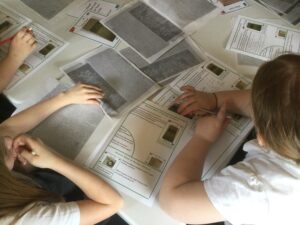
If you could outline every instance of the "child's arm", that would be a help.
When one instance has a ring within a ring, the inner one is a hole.
[[[46,118],[51,114],[61,108],[68,105],[73,104],[98,104],[103,95],[102,91],[99,88],[89,85],[80,84],[75,86],[69,90],[61,93],[56,96],[41,102],[17,114],[3,122],[0,126],[0,136],[9,136],[13,138],[21,133],[25,133],[33,128]]]
[[[211,223],[224,220],[224,219],[211,203],[205,191],[203,183],[200,179],[202,172],[206,155],[209,148],[218,137],[227,123],[225,115],[225,109],[223,106],[216,116],[202,117],[198,122],[196,129],[195,134],[177,157],[166,173],[160,192],[159,200],[162,208],[174,218],[188,224],[202,224]]]
[[[181,88],[183,94],[179,96],[176,100],[177,103],[180,103],[180,107],[178,109],[178,113],[183,114],[181,115],[186,115],[194,113],[201,113],[202,108],[209,110],[214,110],[219,109],[221,105],[226,104],[227,111],[229,112],[251,117],[252,112],[251,99],[251,90],[247,90],[239,91],[236,90],[232,91],[226,91],[216,92],[215,94],[198,91],[194,88],[190,86],[186,86]]]
[[[9,49],[8,55],[0,62],[0,92],[2,92],[6,87],[12,79],[17,70],[22,64],[23,62],[26,58],[33,50],[36,46],[36,41],[32,33],[26,28],[24,28],[18,32],[15,36],[11,42]]]
[[[85,194],[90,199],[77,202],[80,210],[80,224],[85,225],[94,224],[105,219],[114,214],[122,207],[123,203],[121,196],[109,185],[99,177],[85,169],[80,167],[66,159],[60,156],[45,145],[41,141],[30,138],[29,136],[21,135],[14,140],[13,147],[20,153],[23,160],[39,168],[49,168],[61,174],[66,177],[78,186]],[[33,150],[35,154],[32,154]]]

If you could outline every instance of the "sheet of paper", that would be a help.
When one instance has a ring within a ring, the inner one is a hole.
[[[119,41],[118,37],[114,34],[101,23],[101,20],[106,17],[89,11],[86,11],[79,19],[76,23],[69,31],[78,34],[82,36],[98,42],[106,45],[110,47],[114,47],[118,42]]]
[[[183,31],[157,12],[142,2],[137,2],[129,5],[122,10],[110,17],[109,17],[101,22],[126,42],[150,63],[154,61],[174,46],[183,39],[184,35]]]
[[[77,21],[74,26],[70,28],[70,32],[72,32],[88,38],[95,41],[102,43],[110,47],[115,46],[119,41],[118,37],[114,34],[101,23],[101,20],[107,17],[118,10],[118,5],[102,1],[90,0],[75,6],[78,7],[69,12],[75,15],[75,17],[79,17]]]
[[[42,16],[47,19],[50,19],[54,17],[55,16],[67,6],[72,2],[75,0],[53,0],[49,1],[37,0],[20,0],[26,5],[34,10]]]
[[[217,8],[208,1],[182,0],[163,0],[165,1],[157,0],[144,0],[148,5],[154,9],[159,13],[172,22],[182,29],[186,28],[190,24],[204,17],[211,12]]]
[[[179,147],[179,140],[183,137],[185,128],[186,130],[188,123],[186,118],[179,116],[167,110],[161,109],[161,107],[150,102],[146,101],[131,111],[117,127],[101,148],[101,154],[91,160],[88,164],[91,169],[100,175],[119,190],[131,196],[148,205],[152,204],[159,189],[159,184],[167,165],[170,161],[176,148]]]
[[[159,87],[153,81],[138,70],[122,57],[114,50],[109,48],[101,47],[74,61],[62,67],[62,71],[70,77],[75,83],[80,82],[94,85],[99,87],[104,91],[105,95],[102,101],[103,103],[103,107],[107,114],[111,116],[116,116],[128,108],[132,104],[141,98],[145,98]]]
[[[239,16],[236,21],[232,32],[226,47],[226,49],[257,58],[263,60],[269,60],[274,58],[285,53],[293,53],[300,54],[300,31],[298,30],[270,23],[265,22],[247,17]]]
[[[75,7],[70,8],[67,13],[70,16],[78,18],[82,16],[86,12],[90,12],[106,17],[108,16],[119,8],[120,7],[116,4],[100,0],[85,0],[87,1],[77,2],[79,3],[73,6]]]
[[[185,39],[179,43],[173,48],[171,49],[154,62],[150,64],[137,54],[133,49],[129,47],[121,50],[120,53],[126,58],[134,64],[143,72],[153,80],[161,84],[162,84],[178,75],[181,72],[187,69],[203,62],[205,58],[204,54],[202,54],[196,45],[189,39]]]
[[[3,39],[10,36],[7,35],[9,34],[11,35],[12,33],[17,31],[22,27],[29,23],[30,23],[31,20],[22,15],[21,15],[12,9],[0,3],[0,38]]]
[[[298,0],[284,0],[286,1],[278,0],[255,0],[257,1],[266,7],[272,10],[279,15],[293,24],[296,25],[300,22],[300,1]]]
[[[221,4],[222,2],[223,7],[223,9],[222,7],[224,13],[230,13],[235,11],[240,10],[250,5],[244,0],[220,0]]]
[[[252,57],[251,57],[247,55],[239,54],[238,52],[237,57],[237,61],[238,65],[247,66],[259,67],[260,66],[264,63],[265,63],[265,61]]]
[[[189,85],[195,87],[195,89],[207,92],[212,92],[226,90],[241,90],[250,88],[251,82],[243,77],[232,72],[225,67],[213,61],[209,60],[202,64],[203,65],[196,66],[183,72],[172,82],[157,95],[152,101],[166,109],[174,111],[174,107],[170,107],[174,104],[174,99],[182,93],[180,89],[182,86]],[[232,115],[231,123],[227,126],[219,140],[213,145],[206,160],[202,176],[202,179],[206,179],[213,175],[217,171],[221,169],[222,163],[224,166],[224,161],[228,162],[240,145],[242,141],[253,127],[253,125],[250,119],[236,115]],[[192,135],[193,130],[193,126],[189,126],[189,131]]]
[[[61,154],[70,159],[74,160],[81,150],[83,146],[86,142],[97,126],[105,116],[101,109],[95,105],[85,105],[81,104],[79,105],[71,105],[63,108],[54,113],[29,132],[30,135],[40,138],[43,142]],[[58,84],[44,99],[54,96],[69,88],[62,84]]]
[[[13,79],[9,85],[7,89],[14,88],[21,81],[33,74],[33,73],[48,61],[56,55],[63,50],[67,43],[59,37],[43,27],[36,23],[31,23],[26,25],[32,28],[33,33],[35,36],[37,42],[37,46],[33,53],[26,58],[24,62],[19,68]],[[0,47],[0,58],[5,57],[8,51],[9,45],[10,44],[6,44]],[[14,34],[17,31],[12,31],[10,35]]]

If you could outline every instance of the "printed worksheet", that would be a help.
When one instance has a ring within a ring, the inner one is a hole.
[[[100,1],[88,1],[83,6],[86,10],[80,16],[76,23],[69,31],[90,39],[104,44],[111,47],[115,46],[119,41],[118,37],[114,34],[101,23],[101,20],[107,17],[118,10],[118,5],[106,2]]]
[[[82,16],[85,12],[90,12],[106,17],[110,15],[111,13],[119,8],[119,5],[110,2],[99,0],[87,0],[85,1],[79,2],[68,10],[67,15],[78,18]]]
[[[159,106],[149,101],[146,101],[132,110],[119,124],[104,144],[100,147],[101,153],[96,156],[92,156],[92,160],[88,164],[91,169],[103,177],[119,190],[131,196],[148,205],[152,204],[159,189],[159,184],[166,167],[173,157],[176,149],[181,146],[179,142],[182,138],[189,123],[189,120],[170,111],[163,109]]]
[[[24,62],[19,68],[12,80],[7,89],[13,88],[18,83],[25,78],[29,77],[35,71],[39,68],[45,63],[59,53],[67,44],[66,42],[56,35],[45,28],[34,22],[22,15],[18,13],[6,6],[0,4],[0,17],[2,22],[0,25],[0,38],[3,39],[15,35],[22,27],[26,26],[31,28],[37,42],[37,46],[33,53],[26,58]],[[0,59],[3,59],[7,54],[9,47],[10,43],[0,46]]]
[[[183,92],[179,89],[183,86],[188,85],[195,87],[196,90],[200,90],[206,92],[213,92],[225,90],[242,90],[250,88],[250,81],[232,72],[222,65],[210,60],[202,64],[194,67],[183,72],[172,82],[157,95],[154,97],[152,101],[166,109],[168,109],[176,113],[178,106],[173,101]],[[220,138],[213,146],[208,155],[205,164],[202,179],[206,179],[213,175],[217,171],[219,170],[223,162],[231,158],[242,141],[253,127],[253,125],[250,119],[237,115],[234,114],[230,115],[232,119]],[[193,132],[193,128],[192,126],[188,128],[191,135]],[[196,118],[190,116],[186,116],[189,118],[195,122]]]
[[[67,43],[59,37],[53,33],[36,23],[30,23],[26,25],[31,28],[37,42],[37,46],[35,50],[26,58],[24,62],[19,68],[13,79],[7,88],[11,88],[25,78],[29,77],[31,74],[56,55],[63,50]],[[0,58],[5,57],[7,53],[9,48],[9,44],[4,44],[6,45],[0,47]],[[10,35],[14,34],[17,31],[13,31]]]
[[[247,17],[239,16],[236,21],[232,32],[226,47],[226,49],[250,56],[266,61],[274,58],[280,55],[287,53],[293,53],[300,54],[300,31],[292,28],[281,26],[274,24],[265,22]]]
[[[3,39],[10,36],[7,35],[11,33],[14,31],[15,32],[20,29],[31,21],[30,19],[25,17],[26,16],[21,15],[10,8],[0,3],[0,22],[1,20],[0,27],[0,38]]]

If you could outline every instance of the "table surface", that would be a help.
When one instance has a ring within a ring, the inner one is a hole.
[[[22,14],[37,22],[62,38],[70,44],[58,55],[37,71],[34,74],[11,90],[6,91],[7,96],[14,102],[21,107],[27,107],[26,102],[35,94],[35,90],[50,76],[57,78],[62,76],[59,67],[79,57],[93,49],[100,46],[100,44],[72,33],[68,32],[69,28],[76,22],[75,18],[68,16],[64,13],[69,6],[63,11],[50,20],[46,20],[34,11],[17,0],[1,0],[6,4]],[[236,53],[225,50],[225,46],[229,37],[233,24],[233,18],[239,15],[260,19],[267,19],[279,21],[280,23],[294,28],[299,29],[300,25],[296,26],[292,26],[278,16],[265,9],[252,0],[247,0],[250,6],[239,11],[223,15],[219,15],[212,19],[205,25],[200,28],[191,36],[195,43],[215,58],[223,62],[235,71],[251,79],[253,78],[257,68],[238,65]],[[181,223],[172,219],[161,210],[156,200],[151,208],[129,197],[124,195],[125,203],[124,207],[119,213],[130,225],[180,225]],[[107,0],[122,6],[131,0]],[[72,5],[81,2],[80,0],[75,0]],[[80,49],[74,46],[82,46]]]

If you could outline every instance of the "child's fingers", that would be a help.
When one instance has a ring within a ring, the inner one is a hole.
[[[96,105],[100,105],[101,101],[100,99],[91,99],[87,100],[87,103],[90,104]]]
[[[34,39],[32,35],[29,33],[25,33],[24,37],[23,35],[23,40],[26,42],[28,42],[32,39]]]
[[[188,99],[187,99],[181,104],[180,105],[177,111],[177,112],[181,114],[185,109],[195,102],[196,101],[192,98]]]
[[[20,155],[24,158],[23,159],[27,160],[26,161],[31,163],[33,160],[35,156],[35,155],[30,152],[25,150],[26,151],[22,151]]]
[[[194,92],[189,91],[185,91],[185,92],[176,98],[175,101],[176,103],[180,103],[180,101],[184,101],[183,100],[194,95]]]
[[[103,92],[102,89],[98,88],[97,86],[85,84],[77,84],[84,88],[89,89],[97,90]]]
[[[223,104],[218,112],[217,117],[218,120],[223,123],[225,121],[226,117],[226,108],[225,104]]]
[[[104,95],[104,92],[102,91],[97,90],[93,89],[86,89],[85,92],[87,94],[97,94]]]
[[[17,157],[18,161],[23,165],[26,165],[27,164],[27,160],[21,155],[19,154]]]
[[[96,93],[98,94],[88,94],[87,97],[89,99],[102,99],[103,97],[103,95]]]
[[[32,38],[28,40],[27,43],[32,46],[34,43],[35,45],[36,40],[33,38]]]

